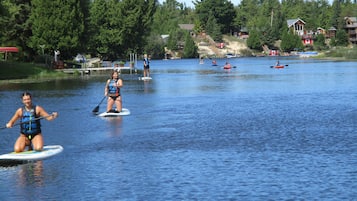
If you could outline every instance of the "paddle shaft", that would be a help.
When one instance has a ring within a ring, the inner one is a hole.
[[[28,123],[34,121],[36,121],[42,119],[47,118],[53,115],[51,113],[51,115],[39,117],[31,120],[17,123],[13,124],[13,126],[12,127],[23,124]],[[5,127],[1,127],[0,129],[4,129],[7,128],[6,125]]]
[[[91,111],[95,113],[99,111],[99,107],[102,102],[103,102],[106,97],[105,95],[100,102],[100,103]]]

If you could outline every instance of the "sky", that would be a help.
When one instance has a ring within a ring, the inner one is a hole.
[[[175,0],[180,3],[185,3],[187,7],[189,7],[194,8],[194,4],[191,2],[195,0]],[[231,0],[231,2],[235,5],[233,6],[237,6],[240,1],[241,0]],[[160,0],[158,1],[162,4],[165,0]]]
[[[194,0],[176,0],[176,1],[181,3],[185,3],[187,7],[195,8],[194,7],[194,6],[192,2]],[[237,6],[240,2],[240,0],[229,0],[234,4],[232,5]],[[334,0],[328,0],[328,1],[330,5],[333,1]],[[160,0],[158,1],[162,4],[165,0]]]

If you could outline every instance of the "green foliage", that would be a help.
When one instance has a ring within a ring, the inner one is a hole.
[[[302,50],[304,48],[300,37],[290,32],[285,31],[282,36],[282,39],[280,47],[283,51],[289,52],[295,50]]]
[[[185,43],[183,51],[183,57],[186,58],[197,58],[198,56],[198,48],[192,38],[188,32],[187,31],[185,39]]]
[[[44,78],[51,78],[60,76],[63,77],[67,75],[62,72],[54,71],[47,68],[41,67],[34,64],[29,63],[7,62],[9,61],[5,62],[0,61],[0,80],[17,79],[22,79],[31,78],[35,79]]]
[[[317,50],[321,50],[326,49],[327,46],[325,42],[325,38],[324,35],[320,34],[318,34],[315,40],[314,45],[314,49]]]
[[[233,4],[230,1],[226,0],[206,0],[202,1],[199,1],[201,2],[196,1],[196,12],[197,16],[204,28],[205,29],[207,29],[209,25],[207,23],[211,15],[215,18],[221,29],[220,32],[223,33],[229,33],[232,29],[234,20],[236,16],[236,12],[235,12]]]
[[[144,53],[150,54],[152,59],[157,59],[162,58],[165,53],[164,48],[165,48],[165,44],[163,40],[160,35],[154,34],[156,33],[151,33],[151,35],[145,39],[148,41],[145,47],[144,48]]]
[[[247,40],[247,46],[252,49],[257,50],[262,50],[262,45],[260,40],[260,36],[258,32],[256,30],[252,30],[250,33],[249,38]]]
[[[210,15],[206,24],[206,33],[210,35],[213,40],[217,42],[222,42],[222,35],[220,31],[221,30],[220,26],[217,22],[216,17],[215,19],[213,15]]]
[[[40,47],[44,47],[44,54],[52,56],[55,49],[61,50],[61,59],[70,59],[79,52],[113,60],[127,57],[129,53],[135,53],[150,52],[153,58],[164,56],[163,49],[164,43],[159,35],[166,34],[171,34],[167,46],[174,50],[180,49],[186,41],[183,32],[178,29],[178,24],[195,24],[194,32],[198,34],[205,30],[216,41],[221,41],[221,33],[230,33],[238,31],[244,28],[250,31],[249,47],[260,50],[262,45],[273,47],[276,40],[282,39],[282,50],[292,50],[298,48],[303,48],[301,41],[291,35],[283,36],[287,29],[286,24],[287,19],[300,18],[306,22],[306,30],[315,30],[319,27],[328,29],[332,26],[341,31],[331,41],[330,45],[347,46],[348,40],[343,32],[344,16],[356,16],[357,10],[357,4],[350,0],[334,0],[331,6],[328,0],[314,0],[310,1],[302,0],[241,0],[239,5],[235,8],[230,0],[194,0],[195,9],[188,8],[176,0],[166,0],[160,5],[157,0],[70,0],[65,1],[59,0],[46,1],[38,0],[1,0],[0,5],[0,26],[2,30],[0,34],[0,42],[2,46],[18,46],[21,53],[11,54],[12,60],[32,61],[40,55],[44,56]],[[316,49],[325,49],[323,41],[318,38],[314,45]]]
[[[178,31],[179,31],[177,28],[175,29],[170,32],[167,44],[167,48],[171,50],[178,50],[178,38],[179,40],[178,34],[179,36]]]
[[[41,51],[40,45],[45,45],[45,49],[51,52],[57,49],[61,51],[61,57],[65,58],[69,58],[78,52],[78,48],[80,47],[80,38],[84,31],[83,13],[81,11],[79,1],[73,0],[64,1],[60,0],[45,1],[39,0],[31,0],[32,8],[29,20],[32,25],[32,36],[29,37],[28,46],[37,52]]]
[[[340,57],[348,59],[355,60],[357,57],[357,46],[355,46],[352,48],[340,47],[331,49],[331,50],[325,53],[325,56],[330,57]]]
[[[335,45],[338,46],[347,46],[348,44],[348,37],[347,33],[343,30],[339,29],[338,31],[337,29],[335,40]]]
[[[0,3],[3,7],[1,12],[4,14],[0,19],[0,23],[4,24],[0,27],[4,27],[1,31],[3,35],[2,42],[1,43],[7,46],[14,46],[21,47],[22,51],[18,54],[15,56],[18,57],[22,60],[28,60],[27,57],[31,57],[33,50],[26,45],[28,38],[32,35],[31,26],[28,19],[30,14],[31,9],[30,4],[30,0],[19,0],[17,1],[5,0]],[[25,55],[26,52],[29,55]]]
[[[145,39],[150,33],[150,26],[152,21],[152,17],[155,11],[155,0],[151,0],[147,1],[143,0],[125,0],[121,1],[111,0],[108,1],[104,0],[94,1],[90,9],[91,19],[91,25],[93,32],[93,39],[91,40],[91,44],[96,47],[95,49],[98,54],[102,55],[107,59],[113,60],[120,57],[125,57],[134,52],[142,52],[145,45]]]
[[[166,0],[163,4],[158,6],[153,16],[153,20],[151,28],[154,33],[159,34],[169,34],[172,30],[177,28],[179,24],[192,23],[195,21],[195,17],[193,15],[193,11],[189,9],[185,8],[184,8],[182,3],[179,3],[175,0]]]

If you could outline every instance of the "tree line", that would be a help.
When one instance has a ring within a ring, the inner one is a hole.
[[[207,33],[217,42],[222,41],[222,34],[234,34],[243,29],[248,29],[251,37],[248,42],[250,48],[259,50],[263,44],[273,48],[275,41],[285,39],[287,50],[299,45],[288,37],[286,19],[302,18],[306,23],[306,29],[316,30],[319,26],[325,29],[334,27],[338,30],[343,30],[344,23],[343,18],[347,16],[357,16],[357,9],[356,0],[334,0],[331,6],[327,0],[242,0],[236,7],[228,0],[194,0],[195,8],[190,8],[185,5],[174,0],[166,0],[161,4],[156,0],[53,0],[49,1],[35,0],[2,0],[0,4],[0,25],[3,29],[0,33],[0,46],[18,46],[21,50],[21,54],[16,55],[15,59],[26,61],[33,61],[45,54],[52,54],[56,50],[60,50],[62,59],[71,59],[78,53],[83,53],[109,60],[123,59],[128,58],[130,53],[145,54],[150,54],[152,58],[163,58],[164,52],[164,47],[174,50],[182,50],[185,58],[197,57],[197,49],[190,34],[186,31],[179,28],[178,24],[194,24],[194,33],[198,35],[203,32]],[[161,35],[169,35],[167,40]]]

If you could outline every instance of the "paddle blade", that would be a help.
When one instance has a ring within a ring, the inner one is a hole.
[[[97,113],[99,110],[99,105],[95,107],[92,112],[95,113]]]

